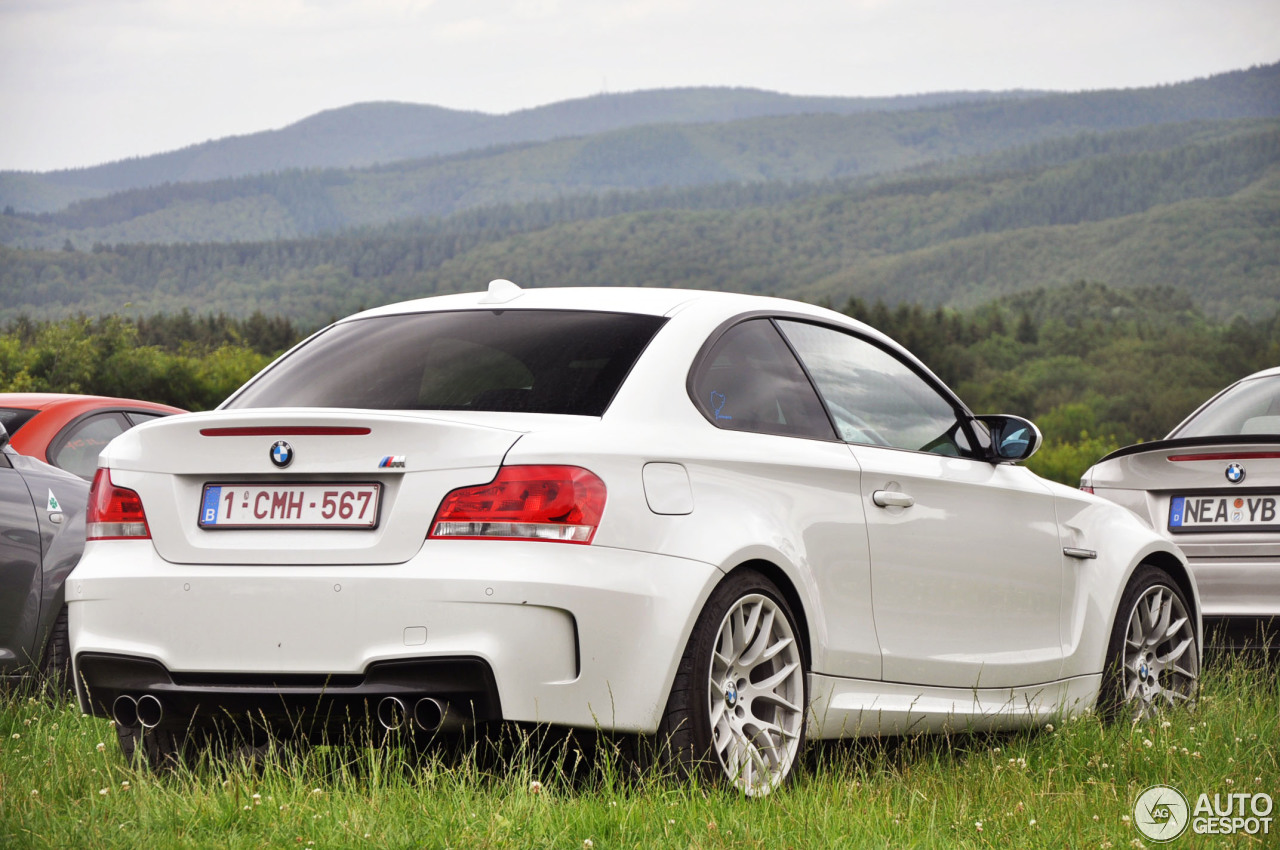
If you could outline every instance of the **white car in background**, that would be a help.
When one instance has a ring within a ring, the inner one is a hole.
[[[1204,617],[1226,644],[1247,644],[1273,630],[1280,619],[1280,366],[1243,377],[1205,402],[1162,440],[1122,448],[1101,459],[1082,476],[1080,487],[1124,506],[1183,549],[1203,598]]]
[[[1177,548],[1115,504],[1041,479],[1019,465],[1041,442],[1033,424],[1013,416],[975,417],[925,366],[878,331],[828,309],[773,298],[668,289],[530,289],[495,280],[487,292],[437,297],[374,309],[340,321],[298,345],[213,411],[158,421],[120,435],[102,454],[91,500],[86,551],[68,586],[72,651],[83,710],[115,719],[123,748],[163,765],[216,727],[323,739],[375,717],[384,727],[436,731],[462,722],[525,721],[653,735],[676,765],[733,783],[749,794],[768,793],[792,773],[805,738],[1022,726],[1095,705],[1136,716],[1193,699],[1200,667],[1200,607],[1194,583]]]

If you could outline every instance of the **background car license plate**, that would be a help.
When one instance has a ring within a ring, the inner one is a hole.
[[[205,484],[198,525],[203,528],[352,528],[371,529],[377,526],[379,510],[380,485],[376,483],[348,484],[297,484],[275,483],[269,485],[223,484]]]
[[[1280,516],[1278,512],[1280,496],[1267,494],[1251,493],[1222,495],[1174,496],[1171,501],[1168,526],[1171,532],[1203,532],[1266,529],[1280,529]]]

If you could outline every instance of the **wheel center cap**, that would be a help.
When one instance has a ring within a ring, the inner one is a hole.
[[[1138,671],[1140,678],[1146,679],[1149,673],[1149,668],[1148,664],[1144,661],[1141,665]]]
[[[725,687],[724,696],[726,705],[731,708],[735,707],[738,701],[739,696],[736,684],[730,680]]]

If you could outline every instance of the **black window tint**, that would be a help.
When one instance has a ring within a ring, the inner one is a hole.
[[[112,439],[131,427],[120,413],[111,412],[95,415],[79,420],[59,435],[49,449],[49,459],[54,465],[87,479],[91,479],[96,471],[98,455]]]
[[[769,320],[751,320],[732,327],[718,340],[699,364],[691,386],[695,401],[705,416],[718,427],[726,429],[825,439],[835,439],[831,425],[814,390],[794,356]]]
[[[36,410],[16,408],[0,408],[0,422],[4,427],[11,437],[36,414]]]
[[[952,403],[898,357],[856,336],[829,328],[795,321],[781,321],[780,326],[800,356],[822,395],[841,438],[848,442],[878,445],[950,455],[968,454],[968,444]]]
[[[126,416],[134,426],[170,415],[166,413],[137,411],[131,410],[125,412]]]
[[[327,329],[251,384],[229,407],[248,408],[293,406],[374,409],[464,410],[602,415],[621,383],[664,319],[652,316],[600,312],[508,310],[443,312],[379,317],[343,323]]]

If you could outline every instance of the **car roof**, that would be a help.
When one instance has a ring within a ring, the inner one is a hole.
[[[0,407],[8,407],[41,410],[66,404],[94,407],[99,406],[144,408],[170,412],[186,412],[169,405],[137,399],[68,393],[0,393]]]
[[[592,287],[522,288],[508,281],[495,279],[485,291],[436,296],[390,304],[350,316],[342,321],[378,316],[430,311],[477,309],[564,309],[613,311],[660,316],[668,316],[695,302],[721,306],[726,315],[757,310],[765,311],[808,312],[830,316],[834,314],[827,310],[798,302],[774,297],[725,292],[656,287]]]

